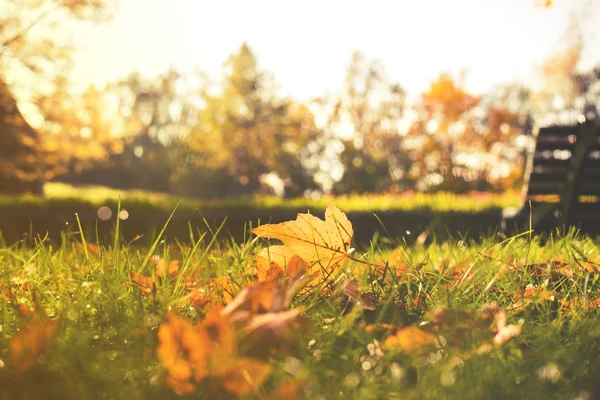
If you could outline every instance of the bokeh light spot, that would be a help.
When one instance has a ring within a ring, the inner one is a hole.
[[[127,220],[129,217],[129,212],[126,210],[121,210],[119,214],[119,218],[122,220]]]
[[[109,220],[112,216],[112,210],[107,206],[103,206],[98,209],[97,214],[99,219],[104,221]]]

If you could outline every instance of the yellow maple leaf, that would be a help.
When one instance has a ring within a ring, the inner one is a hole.
[[[289,221],[277,224],[269,224],[261,226],[252,230],[257,236],[262,237],[281,240],[284,244],[264,248],[258,255],[259,264],[261,259],[273,262],[280,266],[287,266],[294,255],[299,256],[310,265],[309,275],[317,274],[319,276],[332,274],[336,268],[342,264],[349,254],[353,233],[352,225],[345,214],[335,206],[330,203],[325,212],[325,221],[310,214],[298,214],[295,221]]]

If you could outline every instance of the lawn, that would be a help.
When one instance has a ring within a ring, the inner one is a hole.
[[[323,196],[312,198],[283,199],[273,196],[242,197],[209,201],[204,201],[139,190],[120,190],[99,186],[77,187],[60,183],[47,183],[45,187],[45,197],[28,196],[10,197],[0,197],[0,209],[49,210],[66,210],[76,208],[94,212],[103,205],[115,206],[120,198],[133,211],[169,213],[179,203],[179,210],[183,212],[230,210],[324,210],[329,203],[333,203],[347,212],[409,211],[452,212],[467,212],[474,213],[518,206],[522,203],[519,193],[509,192],[500,194],[479,192],[466,194],[441,193],[417,193],[411,192],[398,195],[379,195]]]
[[[541,238],[528,233],[510,238],[495,235],[472,242],[453,240],[410,245],[382,237],[354,250],[349,238],[362,227],[351,227],[342,214],[329,212],[324,223],[307,216],[309,224],[296,221],[290,225],[260,228],[244,242],[214,239],[217,231],[176,243],[163,242],[160,232],[148,248],[122,242],[118,225],[111,245],[94,244],[93,239],[65,232],[61,241],[38,238],[0,246],[0,369],[0,399],[102,399],[235,398],[478,399],[511,398],[544,399],[591,399],[600,397],[600,326],[598,308],[600,304],[600,241],[570,232]],[[296,229],[295,240],[285,233]]]

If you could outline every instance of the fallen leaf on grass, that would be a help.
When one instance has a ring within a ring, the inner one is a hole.
[[[21,316],[22,323],[20,329],[12,338],[9,343],[11,362],[18,374],[22,374],[35,365],[40,355],[46,351],[49,345],[54,338],[61,321],[55,319],[48,319],[45,313],[37,305],[33,312],[20,303],[16,308]]]
[[[301,389],[299,383],[294,379],[287,379],[280,383],[278,387],[272,391],[268,397],[269,400],[279,400],[283,399],[288,400],[294,400],[299,399]]]
[[[5,301],[14,301],[14,297],[9,287],[4,285],[0,280],[0,297]]]
[[[377,301],[378,295],[373,293],[362,293],[358,286],[358,281],[354,281],[348,280],[343,283],[343,288],[344,294],[348,297],[349,301],[363,309],[370,310],[375,310]]]
[[[145,276],[130,270],[130,276],[132,284],[138,288],[141,292],[147,295],[151,295],[156,293],[156,283],[152,277]]]
[[[217,305],[224,305],[228,304],[233,300],[235,293],[239,290],[235,284],[227,277],[221,277],[219,278],[212,278],[199,282],[194,282],[189,284],[188,287],[191,291],[186,295],[176,300],[175,303],[178,307],[192,306],[198,309],[202,309],[210,304]]]
[[[262,384],[267,377],[271,374],[272,370],[271,366],[260,361],[248,358],[238,358],[222,366],[222,370],[218,372],[216,376],[221,380],[225,390],[238,396],[242,397],[256,391]]]
[[[494,304],[484,304],[480,309],[476,310],[465,309],[455,310],[440,308],[430,311],[427,315],[433,325],[432,327],[437,333],[442,334],[450,346],[466,348],[469,354],[483,354],[489,352],[492,348],[500,346],[512,338],[519,335],[521,331],[521,325],[506,324],[506,312]]]
[[[274,279],[258,283],[244,289],[224,308],[213,307],[206,315],[204,320],[195,325],[171,312],[167,313],[167,320],[159,327],[157,353],[163,366],[168,372],[166,383],[178,394],[192,393],[207,377],[221,390],[237,396],[244,396],[256,391],[273,370],[269,364],[258,359],[256,355],[269,356],[273,348],[284,349],[291,332],[297,333],[302,331],[299,317],[303,309],[286,309],[305,273],[300,270],[293,278],[286,278],[283,282]]]
[[[160,326],[158,333],[159,345],[157,349],[157,354],[163,366],[167,370],[169,375],[167,381],[170,387],[178,394],[191,393],[195,387],[191,380],[200,381],[207,375],[206,357],[209,353],[209,340],[205,331],[193,326],[189,321],[169,311],[167,315],[167,321]]]
[[[163,278],[163,279],[170,278],[177,276],[179,272],[179,266],[180,264],[178,260],[172,260],[167,264],[164,259],[159,257],[158,259],[153,259],[156,265],[156,276]]]
[[[386,338],[383,344],[382,348],[388,350],[401,351],[410,355],[415,353],[425,347],[428,347],[435,344],[435,336],[428,332],[413,326],[398,329],[395,334]]]
[[[258,237],[262,237],[281,240],[285,245],[272,246],[261,250],[258,256],[271,262],[275,262],[279,266],[287,266],[289,261],[295,255],[299,256],[309,264],[309,274],[316,277],[315,284],[334,275],[338,267],[345,261],[349,254],[353,233],[352,225],[345,214],[331,203],[325,211],[325,221],[310,214],[298,214],[295,221],[289,221],[277,224],[271,224],[263,225],[252,230]]]

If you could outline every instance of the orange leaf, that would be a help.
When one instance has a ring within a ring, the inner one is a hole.
[[[273,400],[278,400],[282,399],[291,400],[295,400],[299,398],[300,387],[298,382],[294,379],[288,379],[279,384],[279,385],[268,397],[268,399]]]
[[[382,347],[386,349],[400,351],[411,354],[424,347],[430,346],[435,343],[435,336],[432,334],[415,327],[411,326],[398,330],[393,336],[389,336],[384,342]]]
[[[0,297],[1,297],[6,301],[13,301],[14,297],[9,287],[5,286],[0,280]]]
[[[60,320],[49,320],[45,315],[41,316],[40,311],[36,310],[29,320],[23,323],[20,329],[10,341],[11,361],[15,368],[18,374],[22,374],[31,368],[37,362],[38,358],[47,348],[52,339],[53,339],[60,324]]]
[[[255,265],[259,281],[262,281],[274,279],[280,279],[285,276],[285,272],[281,266],[275,261],[271,261],[263,257],[257,256],[256,258]]]
[[[157,354],[164,368],[168,371],[173,383],[178,385],[171,387],[176,391],[187,386],[182,383],[193,379],[198,381],[204,378],[207,374],[207,370],[206,359],[210,351],[210,342],[208,336],[205,331],[194,326],[187,320],[171,312],[167,313],[167,321],[160,325],[158,332],[159,345],[157,349]]]
[[[174,277],[178,274],[179,270],[179,260],[171,260],[167,269],[166,263],[164,259],[160,258],[156,264],[156,276],[163,278],[168,278]]]
[[[272,372],[272,367],[262,362],[248,358],[238,358],[230,362],[218,375],[222,382],[223,387],[228,391],[240,397],[245,396],[257,390]]]
[[[200,331],[204,332],[210,344],[210,350],[211,356],[218,364],[235,356],[237,352],[236,336],[234,328],[228,316],[221,312],[221,308],[215,307],[207,313],[206,318],[197,326]],[[213,365],[213,368],[219,368],[219,365]]]
[[[148,277],[137,273],[133,271],[130,271],[130,277],[133,284],[143,293],[147,295],[152,294],[156,292],[156,285],[152,277]]]

